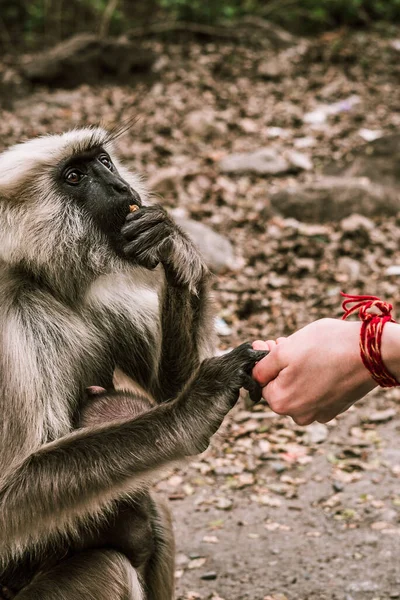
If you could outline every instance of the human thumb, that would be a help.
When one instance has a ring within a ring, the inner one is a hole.
[[[271,381],[277,377],[282,368],[277,359],[277,353],[273,351],[276,347],[276,342],[271,343],[257,341],[253,343],[253,349],[260,350],[269,349],[270,353],[258,363],[257,363],[252,372],[252,376],[259,384],[262,388],[265,386]]]

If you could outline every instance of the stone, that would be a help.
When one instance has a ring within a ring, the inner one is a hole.
[[[392,419],[396,416],[397,413],[395,409],[391,408],[385,410],[372,412],[372,413],[367,415],[366,419],[370,422],[375,423],[383,423],[388,421]]]
[[[218,118],[217,113],[212,109],[206,109],[196,110],[187,114],[184,120],[183,127],[187,134],[201,138],[216,137],[226,134],[227,128],[226,123]]]
[[[326,122],[329,116],[344,112],[348,112],[361,101],[360,97],[356,95],[353,95],[345,99],[331,104],[321,104],[313,111],[305,114],[303,118],[304,122],[311,125],[320,125]]]
[[[262,148],[253,152],[245,153],[237,153],[226,156],[220,162],[220,168],[221,172],[235,174],[253,173],[268,176],[274,176],[281,175],[292,172],[296,172],[304,170],[309,170],[313,167],[310,159],[305,155],[296,151],[291,151],[281,152],[273,148]]]
[[[335,176],[340,175],[344,177],[365,177],[370,181],[382,185],[398,188],[400,185],[400,133],[394,133],[396,134],[386,135],[355,148],[345,154],[341,160],[333,162],[325,168],[324,173],[329,176]],[[366,214],[362,211],[359,212]]]
[[[313,164],[311,160],[308,155],[294,150],[286,151],[285,156],[289,161],[293,169],[301,171],[308,171],[313,169]]]
[[[207,581],[217,580],[217,574],[215,571],[211,571],[206,573],[205,573],[202,575],[201,575],[200,579]]]
[[[379,216],[393,216],[397,214],[400,204],[400,190],[392,187],[373,183],[366,177],[323,177],[304,184],[294,184],[271,194],[270,199],[272,208],[280,213],[285,217],[291,217],[299,220],[320,223],[325,223],[331,221],[337,221],[356,213],[366,217]]]
[[[355,582],[351,583],[348,587],[347,589],[349,592],[358,593],[365,592],[363,593],[368,593],[375,592],[379,590],[379,585],[376,583],[369,580],[364,580],[366,581]]]
[[[190,560],[190,561],[187,566],[188,569],[191,570],[201,568],[205,563],[207,559],[204,557],[200,557]]]
[[[279,474],[284,472],[287,468],[287,466],[283,463],[279,461],[272,461],[270,464],[272,468],[275,472]]]
[[[195,221],[183,215],[181,211],[173,210],[170,212],[177,223],[187,234],[195,244],[204,258],[211,271],[215,273],[222,273],[228,271],[235,271],[240,267],[240,262],[236,259],[232,245],[228,239],[201,222]]]
[[[369,219],[363,215],[355,213],[342,220],[340,224],[342,231],[349,233],[354,233],[361,230],[370,231],[374,229],[374,223]]]
[[[224,497],[219,497],[216,502],[216,506],[218,509],[227,511],[232,509],[233,505],[233,501],[228,498]]]
[[[347,281],[353,282],[358,280],[360,276],[361,271],[361,267],[360,262],[347,256],[343,256],[338,259],[337,269],[338,273],[344,275]]]
[[[280,53],[266,60],[262,60],[259,64],[257,69],[258,75],[265,79],[270,80],[278,80],[285,76],[287,76],[291,74],[293,70],[293,64],[292,62],[285,53]]]
[[[392,265],[386,269],[385,274],[385,275],[390,276],[399,276],[400,274],[400,265]]]
[[[306,443],[313,444],[319,444],[323,442],[327,439],[329,431],[326,425],[319,423],[313,423],[305,428],[306,430],[305,435]]]
[[[270,148],[264,148],[254,152],[244,153],[237,153],[227,156],[220,161],[220,170],[225,173],[241,174],[244,173],[255,173],[263,175],[278,175],[286,173],[290,170],[290,164],[284,157],[275,150]]]

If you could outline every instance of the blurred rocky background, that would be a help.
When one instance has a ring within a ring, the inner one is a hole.
[[[376,294],[400,307],[400,0],[147,0],[143,3],[126,0],[0,0],[0,150],[24,138],[94,124],[112,127],[133,121],[118,146],[126,164],[144,175],[157,200],[164,204],[200,247],[215,274],[213,287],[220,352],[248,340],[286,335],[314,319],[326,316],[341,317],[339,292]],[[332,423],[299,428],[288,418],[274,416],[265,403],[251,408],[244,397],[207,453],[185,469],[169,473],[157,487],[170,498],[177,526],[177,595],[182,600],[384,600],[400,597],[400,393],[395,390],[375,393]]]

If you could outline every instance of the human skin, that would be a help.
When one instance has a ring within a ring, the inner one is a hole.
[[[270,353],[254,367],[253,376],[263,388],[262,395],[273,411],[278,414],[291,416],[298,425],[307,425],[315,421],[326,423],[344,411],[377,386],[361,359],[359,345],[361,321],[354,322],[331,319],[321,319],[308,325],[286,338],[263,341],[258,340],[252,344],[255,349],[269,349]],[[381,348],[382,359],[388,371],[400,381],[400,324],[388,323],[384,327]]]

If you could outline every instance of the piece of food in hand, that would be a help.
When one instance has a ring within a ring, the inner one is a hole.
[[[130,204],[129,209],[130,213],[132,213],[138,210],[139,210],[139,206],[135,204],[131,205]]]

